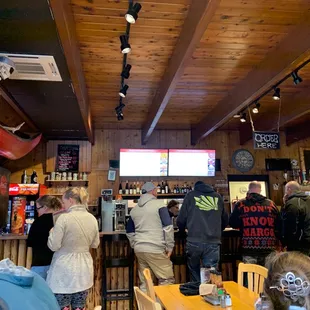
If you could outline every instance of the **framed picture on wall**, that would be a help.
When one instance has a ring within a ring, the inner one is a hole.
[[[116,170],[109,170],[108,173],[108,181],[115,181],[116,177]]]

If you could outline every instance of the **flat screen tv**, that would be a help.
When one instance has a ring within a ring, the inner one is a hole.
[[[120,176],[163,176],[167,176],[168,170],[168,149],[120,149]]]
[[[169,149],[169,155],[168,176],[200,176],[202,177],[215,176],[215,150],[207,150],[185,149]]]

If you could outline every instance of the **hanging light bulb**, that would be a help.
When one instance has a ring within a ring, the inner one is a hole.
[[[273,99],[276,100],[280,100],[280,88],[275,88],[274,90]]]
[[[252,112],[255,114],[259,113],[260,105],[258,102],[256,102],[254,107],[252,108]]]
[[[245,123],[246,121],[246,113],[242,113],[241,115],[240,113],[240,122]]]
[[[142,7],[139,3],[135,3],[127,12],[125,16],[126,21],[131,24],[133,24],[137,21],[138,17],[138,14]]]
[[[124,85],[119,92],[119,95],[123,98],[125,98],[127,93],[127,91],[129,87],[128,85]]]
[[[121,48],[121,52],[124,54],[126,54],[130,52],[131,51],[131,47],[128,41],[128,39],[129,39],[127,35],[122,35],[120,36]]]

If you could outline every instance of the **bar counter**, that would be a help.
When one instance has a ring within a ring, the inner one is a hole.
[[[223,232],[221,251],[221,268],[224,281],[236,279],[237,264],[240,258],[239,246],[240,244],[239,232],[234,230],[227,230]],[[8,258],[18,265],[30,268],[32,259],[32,251],[26,247],[27,235],[19,235],[9,234],[7,235],[0,235],[0,259]],[[174,271],[176,283],[185,283],[188,279],[188,274],[186,266],[185,245],[185,236],[175,232],[175,248],[170,260],[174,263]],[[102,277],[103,245],[97,248],[99,249],[92,250],[95,274],[94,285],[89,294],[87,309],[92,310],[97,305],[101,305]],[[107,289],[128,289],[128,268],[121,268],[112,268],[107,270]],[[114,257],[126,255],[128,249],[121,245],[112,244],[104,246],[107,257],[108,256]],[[129,309],[129,302],[125,300],[119,301],[111,301],[108,305],[108,309],[119,310]],[[135,261],[134,268],[134,279],[135,285],[138,285],[138,280],[137,265]],[[100,236],[116,234],[124,234],[124,232],[101,232]]]

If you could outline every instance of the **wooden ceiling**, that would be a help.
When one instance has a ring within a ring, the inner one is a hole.
[[[213,115],[221,116],[215,109],[225,110],[223,104],[232,91],[236,90],[246,78],[257,69],[264,79],[264,71],[273,71],[265,83],[269,88],[269,83],[278,81],[307,59],[308,53],[306,44],[296,48],[299,53],[279,64],[269,61],[276,58],[283,59],[290,53],[289,49],[284,50],[289,44],[284,40],[293,38],[294,32],[304,26],[309,28],[309,24],[304,22],[310,9],[310,2],[303,0],[222,0],[217,7],[204,32],[186,63],[169,98],[168,103],[156,124],[156,129],[183,128],[195,128],[201,126],[202,121],[213,120]],[[125,82],[130,86],[125,100],[124,121],[117,121],[114,110],[119,100],[120,73],[122,69],[122,55],[120,51],[119,36],[126,31],[126,23],[124,16],[128,7],[128,0],[70,0],[76,25],[76,30],[91,108],[95,128],[143,128],[152,111],[156,92],[168,73],[166,69],[177,52],[176,48],[186,19],[195,0],[139,0],[142,6],[137,23],[131,26],[130,39],[132,51],[128,56],[128,61],[132,66],[130,79]],[[310,64],[298,72],[304,81],[295,87],[290,78],[280,85],[283,97],[292,99],[296,95],[300,105],[305,105],[304,99],[308,96],[310,77]],[[257,130],[265,130],[262,119],[269,119],[268,127],[273,127],[271,123],[276,121],[279,105],[268,95],[261,99],[261,113],[254,117],[260,120]],[[226,124],[216,121],[213,129],[239,130],[241,125],[239,120],[231,120],[231,116],[222,114],[222,118]],[[295,119],[289,116],[292,110],[283,100],[283,116],[290,120]],[[258,87],[252,95],[260,95],[265,89]],[[243,97],[241,102],[227,109],[239,107],[248,99]],[[297,116],[307,114],[304,106],[301,111]],[[268,62],[268,69],[258,66]],[[297,46],[302,39],[298,37],[295,42]],[[202,130],[208,133],[208,127]],[[289,123],[285,121],[282,127]]]
[[[128,8],[128,0],[49,0],[55,22],[52,21],[47,2],[43,0],[38,0],[34,9],[25,2],[19,0],[20,11],[28,10],[28,15],[22,16],[11,6],[0,19],[3,24],[19,26],[3,32],[2,37],[6,45],[3,51],[53,55],[65,78],[64,84],[56,90],[56,83],[41,83],[5,81],[4,85],[16,102],[35,125],[49,136],[62,136],[71,130],[93,142],[92,124],[97,128],[133,128],[142,130],[142,139],[145,144],[154,129],[191,129],[193,145],[216,129],[229,130],[239,130],[241,145],[252,138],[249,122],[242,124],[232,116],[241,111],[263,94],[269,91],[267,95],[260,99],[261,109],[258,115],[253,116],[255,128],[259,130],[277,129],[279,103],[272,100],[270,88],[310,59],[310,0],[138,0],[142,7],[136,24],[131,25],[130,42],[132,49],[127,61],[132,66],[130,79],[125,82],[130,86],[125,99],[124,120],[118,122],[114,110],[119,102],[120,77],[123,57],[120,51],[119,36],[127,30],[124,16]],[[308,105],[310,97],[310,63],[298,71],[303,80],[302,84],[294,85],[290,77],[281,84],[282,103],[280,127],[288,132],[288,142],[297,140],[305,135],[301,127],[310,119]],[[74,113],[74,120],[66,116],[62,109],[69,106]],[[64,58],[56,38],[56,26],[63,50]],[[46,110],[39,111],[39,106],[44,100]],[[29,23],[35,16],[41,16],[36,23]],[[37,94],[33,97],[30,93],[37,88]],[[34,26],[41,30],[36,33]],[[22,84],[23,90],[18,89]]]

